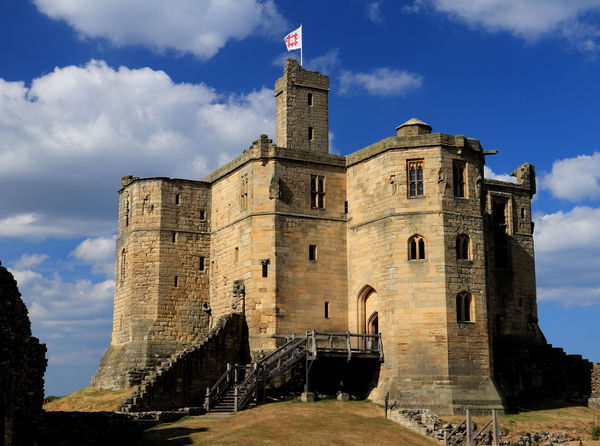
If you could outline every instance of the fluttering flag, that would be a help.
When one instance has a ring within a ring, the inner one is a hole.
[[[286,46],[287,50],[290,51],[300,49],[302,48],[302,25],[300,27],[293,31],[288,34],[284,39]]]

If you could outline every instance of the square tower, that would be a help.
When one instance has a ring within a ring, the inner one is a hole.
[[[276,146],[297,150],[308,151],[329,154],[328,137],[328,103],[329,77],[318,72],[306,70],[294,59],[288,59],[285,64],[284,75],[276,81],[274,94],[276,99]]]

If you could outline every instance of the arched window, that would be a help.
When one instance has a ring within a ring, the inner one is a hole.
[[[119,274],[120,284],[123,285],[126,275],[126,250],[122,248],[120,259],[120,272]]]
[[[456,300],[457,322],[474,322],[474,309],[473,302],[471,294],[465,291],[461,291],[457,296]]]
[[[425,241],[423,237],[419,235],[413,235],[409,240],[409,244],[408,248],[409,254],[409,260],[422,260],[426,258],[425,253]]]
[[[456,239],[456,259],[469,260],[470,258],[470,240],[468,236],[464,234],[459,234]]]

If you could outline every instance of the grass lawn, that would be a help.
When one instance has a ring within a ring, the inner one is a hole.
[[[271,445],[301,446],[340,445],[396,446],[400,445],[415,446],[431,446],[439,444],[432,440],[412,432],[393,422],[385,419],[383,409],[376,404],[366,401],[340,402],[336,400],[326,400],[313,403],[285,402],[267,404],[240,412],[233,416],[222,418],[210,418],[206,416],[187,417],[177,422],[160,425],[146,431],[139,437],[123,446],[147,446],[162,445],[181,446],[186,445],[225,446],[242,445],[246,446]]]
[[[86,387],[67,396],[54,399],[44,405],[44,409],[48,411],[79,411],[86,412],[109,411],[115,411],[121,404],[121,400],[130,394],[132,390],[115,391],[91,387]]]

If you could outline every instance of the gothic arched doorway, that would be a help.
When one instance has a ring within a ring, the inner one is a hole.
[[[375,289],[368,285],[365,285],[358,294],[357,305],[357,328],[359,333],[368,334],[376,334],[380,332],[379,317],[380,312],[378,295]]]

